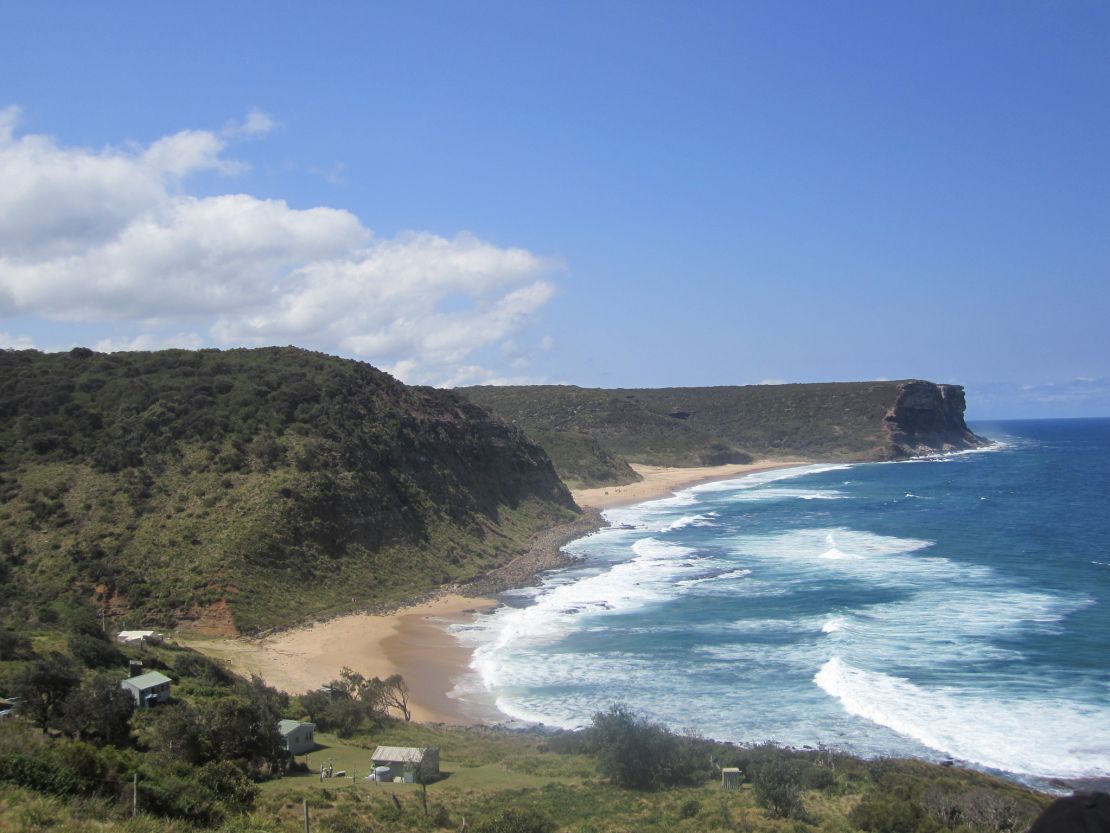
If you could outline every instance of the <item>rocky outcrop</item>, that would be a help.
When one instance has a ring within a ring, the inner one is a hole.
[[[901,383],[897,400],[884,417],[883,424],[888,442],[884,455],[891,459],[899,459],[931,453],[956,451],[979,447],[989,442],[970,431],[964,420],[966,403],[964,388],[958,385],[940,385],[925,381],[915,380]]]

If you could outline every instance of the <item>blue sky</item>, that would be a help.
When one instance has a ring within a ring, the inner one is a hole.
[[[1110,4],[1079,2],[456,3],[10,4],[0,42],[0,342],[49,350],[84,344],[107,350],[292,343],[373,362],[412,383],[564,382],[593,386],[665,386],[918,377],[967,385],[970,417],[1110,415]]]

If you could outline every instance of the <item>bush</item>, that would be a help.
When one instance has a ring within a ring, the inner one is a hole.
[[[117,647],[103,638],[83,633],[75,633],[68,639],[68,647],[71,654],[84,666],[90,668],[110,668],[123,666],[125,658]]]
[[[69,694],[63,702],[57,724],[66,734],[98,744],[127,745],[130,733],[130,721],[135,705],[132,695],[121,688],[114,678],[104,676],[87,680]]]
[[[922,808],[913,802],[890,795],[874,794],[866,797],[850,812],[849,819],[854,826],[870,833],[915,833],[924,815]]]
[[[692,738],[680,738],[664,727],[635,714],[624,704],[616,704],[607,711],[595,713],[589,735],[590,747],[597,758],[600,771],[615,784],[627,788],[649,790],[676,784],[700,783],[709,776],[709,757],[699,755],[699,740]]]
[[[783,755],[759,765],[752,776],[752,782],[757,802],[775,815],[784,818],[801,818],[805,811],[801,795],[802,791],[802,768],[798,763]]]
[[[557,826],[547,815],[533,808],[514,808],[510,807],[499,811],[476,825],[473,833],[555,833]]]
[[[700,803],[697,799],[691,798],[683,802],[679,808],[679,818],[686,819],[696,817],[700,811],[701,807]]]
[[[71,795],[80,791],[82,784],[76,774],[70,770],[58,767],[43,759],[19,754],[0,755],[0,783],[10,783],[26,787],[38,791],[58,795]]]
[[[0,629],[0,661],[19,660],[25,660],[34,657],[31,640],[26,636],[7,629]]]

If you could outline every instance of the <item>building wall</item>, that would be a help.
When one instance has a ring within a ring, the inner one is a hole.
[[[309,725],[302,725],[291,731],[285,735],[286,745],[291,754],[296,755],[306,754],[311,751],[315,747],[314,732],[314,727]]]

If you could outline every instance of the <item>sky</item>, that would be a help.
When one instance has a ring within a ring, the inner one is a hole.
[[[707,2],[88,3],[7,3],[0,18],[0,348],[122,350],[291,344],[370,362],[413,384],[564,383],[609,388],[917,378],[966,385],[970,418],[1110,415],[1110,5],[1104,2]]]

